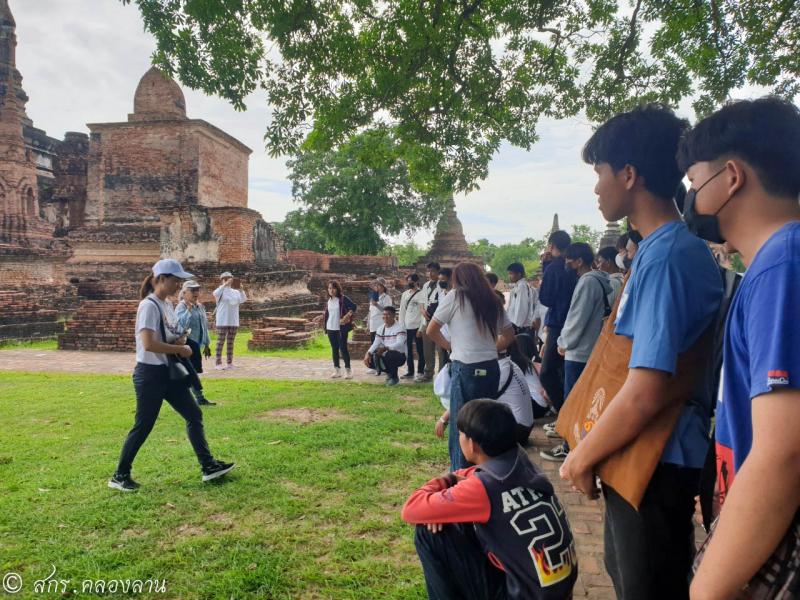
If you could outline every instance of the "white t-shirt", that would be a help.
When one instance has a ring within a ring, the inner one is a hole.
[[[367,353],[372,354],[382,347],[405,354],[406,354],[406,330],[400,323],[395,322],[391,327],[384,325],[377,329],[375,338]]]
[[[144,329],[153,330],[155,339],[162,342],[172,343],[180,336],[177,325],[177,318],[171,302],[160,300],[155,294],[151,294],[140,302],[137,313],[136,330],[136,359],[138,363],[154,365],[168,365],[168,359],[166,354],[145,351],[140,332]],[[163,341],[159,324],[161,317],[158,308],[149,298],[153,298],[159,305],[164,316],[164,328],[168,339]]]
[[[399,321],[407,330],[414,329],[418,329],[422,323],[421,307],[424,306],[424,297],[421,290],[415,290],[407,289],[401,296]]]
[[[217,303],[215,315],[215,322],[217,327],[239,327],[239,305],[247,300],[246,296],[243,290],[239,290],[223,285],[214,290],[213,294]]]
[[[386,293],[382,293],[377,300],[378,307],[370,303],[369,310],[369,332],[376,332],[383,324],[383,309],[388,306],[392,306],[393,304],[392,298]]]
[[[532,324],[535,305],[532,291],[528,284],[526,279],[523,278],[512,285],[510,292],[510,300],[508,304],[508,316],[512,323],[518,327],[528,327]]]
[[[496,400],[507,405],[511,410],[517,423],[527,427],[532,425],[534,420],[531,400],[532,396],[524,373],[508,356],[499,360],[500,372],[498,390],[502,389],[511,374],[511,381],[505,392]]]
[[[328,298],[327,309],[328,307],[328,319],[326,323],[326,330],[339,331],[341,327],[340,320],[341,320],[340,309],[340,302],[338,297]]]
[[[452,350],[451,359],[470,364],[497,359],[496,341],[488,330],[480,326],[469,302],[465,297],[463,307],[458,300],[460,294],[456,291],[446,295],[441,301],[433,318],[441,325],[448,324]],[[512,324],[503,310],[498,320],[497,335],[507,328]]]
[[[420,294],[423,296],[423,304],[422,306],[426,311],[431,304],[440,302],[442,296],[444,291],[438,286],[438,280],[434,281],[429,280],[422,286]],[[422,324],[427,323],[426,319],[422,315]]]

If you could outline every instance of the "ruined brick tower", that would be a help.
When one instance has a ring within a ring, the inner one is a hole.
[[[452,267],[461,262],[471,262],[483,267],[483,262],[471,252],[465,238],[462,225],[456,213],[454,200],[450,197],[447,207],[437,225],[431,249],[426,255],[419,258],[417,264],[417,269],[422,271],[429,262],[438,262],[441,267]]]

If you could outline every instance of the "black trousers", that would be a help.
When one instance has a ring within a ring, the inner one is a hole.
[[[349,331],[342,332],[341,330],[326,330],[331,348],[334,367],[339,369],[340,365],[340,352],[344,362],[345,368],[350,369],[350,357],[347,340],[348,339]]]
[[[133,461],[152,430],[160,411],[164,399],[185,419],[188,438],[202,467],[209,466],[213,461],[213,457],[209,449],[204,432],[202,412],[190,394],[189,389],[184,383],[174,382],[169,379],[169,371],[167,367],[137,363],[133,375],[133,381],[136,394],[136,410],[134,427],[129,432],[123,445],[116,474],[121,475],[129,475]]]
[[[543,387],[547,393],[554,407],[559,411],[564,402],[564,357],[558,354],[557,347],[557,340],[560,334],[560,329],[558,330],[551,328],[548,332],[542,355],[542,363],[540,375],[540,379]]]
[[[406,361],[406,357],[402,352],[391,350],[389,350],[380,357],[378,369],[386,372],[390,378],[397,379],[398,377],[398,370]]]
[[[611,488],[604,485],[605,508],[604,555],[606,568],[612,580],[618,600],[689,600],[689,579],[695,550],[694,527],[695,497],[699,491],[700,469],[685,468],[662,463],[657,468],[647,488],[638,512]]]
[[[414,345],[416,345],[418,361],[417,373],[423,374],[425,369],[425,364],[426,364],[423,345],[423,340],[421,337],[417,337],[417,329],[406,329],[407,337],[407,372],[412,375],[415,374],[413,353]]]
[[[507,598],[505,573],[492,565],[480,546],[471,524],[447,524],[439,533],[433,534],[423,525],[417,525],[415,533],[415,544],[425,577],[429,600],[503,600]]]

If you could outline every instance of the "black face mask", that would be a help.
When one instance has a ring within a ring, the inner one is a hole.
[[[439,281],[438,284],[440,288],[445,289],[447,288],[448,284],[448,282],[444,281]]]
[[[408,282],[408,289],[414,289],[415,285],[415,283],[413,282]]]
[[[698,237],[707,241],[718,244],[723,244],[725,240],[720,231],[719,227],[719,223],[717,215],[724,206],[724,203],[713,215],[702,215],[697,213],[695,209],[696,199],[697,194],[711,181],[724,171],[724,166],[697,189],[691,189],[687,192],[684,204],[684,208],[683,217],[689,231]]]

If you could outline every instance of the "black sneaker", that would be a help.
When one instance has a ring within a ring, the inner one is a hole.
[[[123,475],[125,476],[115,474],[108,482],[108,488],[115,489],[124,492],[132,492],[140,488],[140,484],[136,482],[128,475]]]
[[[218,404],[215,402],[211,402],[206,399],[201,400],[203,401],[197,401],[198,406],[215,406]]]
[[[415,375],[414,373],[406,373],[400,377],[403,379],[414,379]]]
[[[204,467],[202,470],[202,480],[205,482],[213,480],[223,476],[232,470],[236,466],[235,463],[226,463],[218,461],[214,461],[209,467]]]
[[[564,462],[569,454],[569,450],[566,444],[562,443],[548,450],[539,451],[541,458],[553,462]]]

